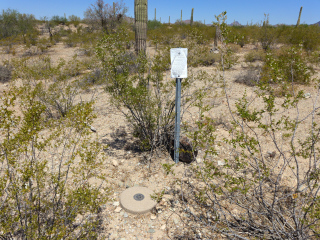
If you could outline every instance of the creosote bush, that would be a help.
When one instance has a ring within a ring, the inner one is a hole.
[[[89,67],[85,62],[78,60],[75,56],[71,61],[67,62],[62,59],[56,64],[53,64],[49,57],[40,57],[37,59],[32,59],[28,58],[14,59],[10,62],[13,68],[13,79],[22,78],[25,84],[38,85],[37,97],[46,107],[45,111],[48,118],[56,118],[65,117],[73,108],[73,107],[81,102],[79,98],[80,93],[86,89],[90,83],[82,79],[81,72]]]
[[[291,88],[292,84],[309,84],[313,80],[312,76],[314,72],[313,68],[307,61],[308,59],[301,48],[292,47],[290,48],[283,48],[278,55],[270,51],[267,52],[265,62],[262,69],[261,76],[261,82],[266,83],[274,84],[275,88],[273,91],[277,95],[284,96],[287,94],[291,94]]]
[[[47,120],[45,116],[46,106],[38,99],[40,84],[33,86],[29,84],[21,87],[11,87],[1,98],[0,121],[0,152],[0,235],[0,239],[96,239],[101,229],[100,205],[107,201],[108,191],[104,184],[105,176],[102,172],[104,158],[101,154],[100,144],[96,140],[92,140],[91,132],[87,125],[91,123],[94,117],[93,110],[93,103],[89,102],[76,105],[64,118]],[[96,184],[91,183],[95,178]]]
[[[97,54],[103,65],[107,80],[106,89],[111,95],[113,104],[124,114],[131,125],[135,136],[140,139],[140,148],[143,150],[151,150],[151,152],[157,148],[165,146],[168,142],[168,137],[173,134],[174,120],[174,102],[175,80],[166,78],[164,72],[170,69],[170,63],[169,48],[158,49],[154,56],[149,58],[143,54],[132,56],[132,53],[126,47],[130,39],[125,29],[121,29],[115,33],[106,35],[99,44],[96,50]],[[207,93],[211,85],[208,75],[203,72],[192,74],[182,81],[182,112],[193,102],[193,97],[197,96],[202,97]],[[190,89],[194,80],[203,81],[205,87],[201,87],[195,90]]]

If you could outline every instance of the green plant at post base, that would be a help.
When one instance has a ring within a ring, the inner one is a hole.
[[[168,164],[164,163],[166,164],[162,164],[162,168],[163,167],[166,174],[166,175],[170,175],[168,174],[172,173],[170,174],[175,175],[174,171],[172,169],[173,166],[175,166],[175,164]]]
[[[195,167],[193,179],[180,187],[184,197],[188,202],[181,202],[182,206],[181,211],[188,215],[185,226],[178,234],[178,238],[197,238],[200,231],[202,238],[211,239],[218,239],[223,236],[232,239],[315,239],[320,237],[319,221],[320,185],[319,156],[320,130],[315,116],[319,110],[318,96],[320,95],[319,80],[310,82],[315,85],[317,98],[312,104],[310,111],[306,116],[300,116],[300,103],[303,98],[303,91],[297,91],[293,86],[295,82],[295,69],[302,65],[297,56],[302,57],[294,50],[288,50],[291,56],[287,61],[291,61],[291,87],[284,97],[278,98],[272,90],[275,86],[267,81],[260,82],[255,93],[250,95],[245,92],[241,98],[232,103],[223,71],[220,75],[223,81],[225,97],[229,111],[230,125],[229,132],[220,143],[223,147],[220,152],[216,151],[216,144],[214,122],[210,123],[210,118],[204,119],[208,114],[206,105],[200,101],[196,104],[200,112],[197,130],[188,134],[197,146],[206,153],[203,157],[203,166],[200,164]],[[295,114],[287,115],[283,113],[293,108],[297,109]],[[172,226],[168,232],[169,236],[177,235]],[[222,59],[226,55],[227,48],[223,48]],[[300,137],[296,136],[298,132],[303,133]],[[258,100],[259,104],[252,105]],[[198,223],[199,228],[194,226]],[[224,61],[222,60],[222,71]],[[289,180],[285,179],[290,176]]]
[[[46,108],[37,98],[40,85],[33,86],[29,84],[21,87],[12,87],[1,96],[0,123],[0,132],[2,140],[0,146],[1,153],[0,160],[0,239],[7,239],[17,238],[22,239],[96,239],[101,229],[100,205],[106,202],[109,190],[104,183],[106,175],[100,172],[103,168],[104,158],[101,151],[100,145],[96,140],[92,140],[90,130],[84,122],[91,123],[94,117],[92,102],[76,105],[66,117],[56,120],[47,120],[44,113]],[[92,184],[92,180],[96,181],[97,185]]]

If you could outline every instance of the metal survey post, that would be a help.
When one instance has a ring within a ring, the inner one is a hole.
[[[175,163],[179,163],[179,152],[180,130],[180,115],[181,93],[181,82],[182,78],[187,78],[187,61],[188,49],[186,48],[172,48],[171,50],[170,48],[171,68],[171,76],[172,78],[176,78],[176,90],[175,111],[176,113],[175,118],[175,122],[174,143],[174,159]]]

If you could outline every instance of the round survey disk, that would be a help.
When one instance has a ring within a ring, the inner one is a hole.
[[[156,201],[152,200],[150,196],[150,195],[154,193],[149,189],[145,187],[134,187],[126,189],[124,192],[123,191],[120,195],[120,204],[123,209],[130,213],[137,214],[143,214],[148,212],[152,210],[156,205]]]

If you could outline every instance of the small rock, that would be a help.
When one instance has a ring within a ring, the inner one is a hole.
[[[119,182],[118,185],[119,187],[123,187],[124,185],[124,183],[123,182]]]
[[[179,224],[180,220],[179,219],[175,217],[174,219],[173,217],[173,220],[175,224]]]
[[[199,163],[203,162],[203,159],[201,157],[197,157],[196,160],[197,163]]]
[[[268,151],[266,157],[270,158],[274,158],[276,155],[276,151],[270,152],[272,151]]]
[[[118,167],[118,161],[114,159],[113,161],[112,159],[112,165],[116,167],[117,165]]]
[[[226,164],[225,161],[218,161],[218,166],[224,166]]]
[[[167,225],[163,225],[159,228],[162,230],[165,230],[166,226]]]
[[[148,233],[155,233],[155,230],[151,228],[148,230]]]
[[[119,202],[113,202],[113,206],[119,206]]]
[[[106,203],[105,205],[104,203],[101,207],[102,210],[105,210],[107,207]]]
[[[311,93],[305,93],[304,95],[304,99],[305,97],[306,99],[311,97]]]
[[[93,132],[96,132],[96,129],[94,127],[90,126],[90,130]]]
[[[123,217],[126,218],[128,217],[128,214],[126,213],[124,213]]]
[[[169,200],[173,198],[174,197],[169,194],[164,194],[162,197],[163,200]]]
[[[118,213],[123,209],[121,207],[117,207],[114,211],[117,213]]]
[[[307,191],[307,187],[305,185],[301,185],[297,188],[297,192],[301,192],[300,193],[305,191],[306,189]]]
[[[151,215],[150,219],[151,217],[151,220],[155,220],[157,218],[156,215]]]

